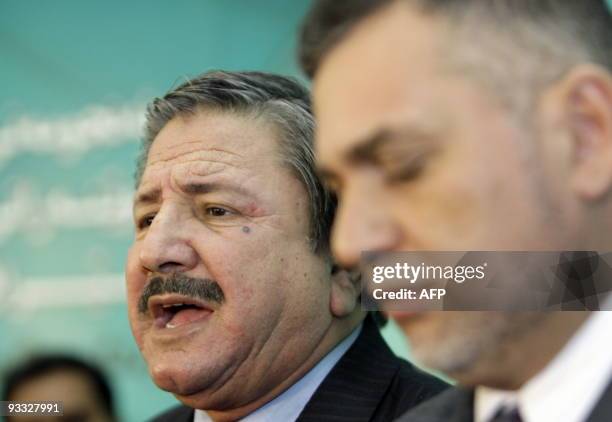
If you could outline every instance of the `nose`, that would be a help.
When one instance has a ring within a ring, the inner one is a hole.
[[[181,216],[177,209],[173,209],[169,207],[162,207],[147,230],[140,249],[139,259],[142,267],[151,272],[164,273],[185,272],[194,268],[198,262],[198,254],[191,245],[192,235],[186,226],[188,220],[188,216]]]
[[[380,252],[396,250],[401,245],[402,235],[400,226],[394,219],[383,201],[375,195],[369,195],[359,192],[346,192],[340,200],[332,234],[332,249],[337,262],[346,268],[354,268],[359,262],[362,252],[368,251],[375,252]]]

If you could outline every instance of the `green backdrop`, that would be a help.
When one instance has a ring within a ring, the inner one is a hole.
[[[123,280],[124,258],[132,237],[131,214],[132,176],[145,103],[184,79],[210,69],[256,69],[298,75],[295,59],[296,30],[309,2],[305,0],[250,0],[103,1],[0,0],[0,374],[19,360],[41,351],[69,351],[100,364],[111,376],[121,415],[126,422],[143,420],[175,402],[173,397],[156,389],[147,376],[146,369],[136,349],[127,325]],[[384,333],[398,352],[406,355],[406,345],[393,326]]]

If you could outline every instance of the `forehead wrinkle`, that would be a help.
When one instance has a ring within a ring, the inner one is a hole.
[[[177,163],[179,173],[184,173],[177,176],[177,168],[171,170],[170,180],[172,185],[178,185],[182,183],[175,180],[178,176],[180,180],[183,176],[186,178],[193,176],[199,178],[216,175],[225,171],[230,167],[241,171],[242,167],[235,164],[216,161],[196,159],[190,160]],[[161,195],[161,187],[157,186],[162,182],[158,181],[150,181],[151,173],[164,170],[162,169],[157,169],[165,163],[160,161],[147,166],[143,175],[142,181],[134,199],[134,205],[159,202]],[[148,186],[156,186],[149,189]]]
[[[228,161],[209,156],[200,151],[189,153],[193,157],[187,158],[180,156],[169,159],[162,159],[148,163],[143,174],[143,184],[146,184],[146,179],[150,177],[150,174],[169,168],[173,174],[178,171],[187,175],[199,176],[201,177],[219,173],[230,168],[240,169],[245,167],[244,163]],[[173,162],[179,160],[179,162]],[[205,157],[200,156],[205,155]]]
[[[174,145],[166,147],[163,151],[155,152],[149,151],[149,154],[147,166],[161,162],[169,162],[184,157],[188,157],[195,154],[202,155],[210,155],[216,159],[215,156],[220,156],[219,161],[230,163],[232,159],[240,158],[243,159],[242,155],[219,148],[208,148],[202,147],[195,149],[189,149],[186,151],[182,151],[175,152],[171,150],[180,148],[184,150],[186,145],[183,142],[182,144]],[[189,144],[202,144],[202,141],[193,141]],[[229,156],[225,159],[221,157],[225,155]],[[168,154],[168,150],[172,152],[172,154]]]
[[[179,143],[167,145],[164,147],[168,150],[178,149],[182,147],[184,148],[195,144],[199,146],[203,145],[207,141],[201,140],[191,140],[187,141],[183,141]],[[200,150],[203,151],[217,152],[235,156],[243,158],[241,154],[221,148],[217,147],[201,147]]]
[[[186,162],[182,161],[170,170],[170,187],[186,194],[202,194],[207,189],[209,192],[222,190],[224,188],[240,187],[242,183],[235,183],[246,178],[240,173],[243,173],[244,167],[223,162],[208,160],[190,160]],[[197,187],[206,187],[206,189],[200,189]],[[232,176],[223,176],[228,173]],[[214,177],[212,181],[208,178]]]
[[[216,160],[198,159],[194,159],[180,163],[181,167],[186,169],[185,172],[186,176],[191,176],[204,177],[217,174],[229,170],[234,169],[237,171],[243,170],[246,166],[243,164],[234,163]]]

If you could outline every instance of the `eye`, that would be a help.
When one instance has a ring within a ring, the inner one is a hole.
[[[138,220],[137,228],[141,230],[150,226],[155,218],[155,214],[151,214],[145,216]]]
[[[419,138],[412,140],[400,139],[386,143],[380,147],[377,151],[375,163],[383,171],[387,182],[391,184],[400,184],[408,182],[414,182],[421,177],[429,163],[438,151],[437,143],[426,138]]]
[[[425,172],[430,156],[429,152],[414,152],[410,154],[402,154],[398,153],[394,156],[387,155],[386,160],[381,160],[380,165],[385,174],[386,181],[391,184],[410,182],[414,182]]]
[[[403,167],[391,169],[387,172],[387,181],[390,183],[398,183],[412,181],[416,180],[423,172],[424,168],[424,163],[412,163]]]
[[[226,216],[231,214],[231,211],[228,210],[224,208],[216,206],[209,206],[211,207],[207,207],[205,211],[207,215],[215,217],[221,217]]]

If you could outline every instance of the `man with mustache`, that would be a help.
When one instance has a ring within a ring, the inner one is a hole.
[[[301,64],[313,81],[314,110],[317,118],[316,148],[324,180],[338,193],[339,207],[332,238],[332,249],[338,262],[348,267],[357,265],[362,251],[608,251],[612,248],[612,20],[605,0],[317,0],[305,22],[301,42]],[[456,378],[464,387],[450,390],[408,413],[403,420],[416,422],[449,421],[603,422],[612,420],[612,315],[608,312],[495,313],[463,312],[395,313],[395,317],[410,338],[417,359]]]
[[[328,239],[336,202],[315,176],[312,146],[313,123],[307,90],[289,78],[257,72],[211,72],[190,80],[150,104],[134,202],[135,241],[129,253],[126,271],[130,324],[137,343],[149,367],[151,377],[159,387],[174,394],[184,405],[159,417],[158,421],[278,421],[389,420],[443,389],[445,384],[395,357],[385,345],[374,322],[358,306],[359,286],[347,272],[337,269],[330,256]]]

